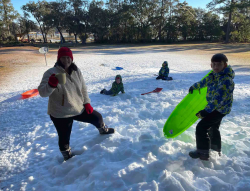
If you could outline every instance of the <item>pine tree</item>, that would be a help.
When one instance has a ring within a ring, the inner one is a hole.
[[[10,38],[11,34],[10,28],[12,24],[12,23],[15,19],[19,17],[19,14],[15,11],[13,6],[10,0],[0,0],[0,26],[1,32],[0,32],[3,40],[7,38],[9,36]]]

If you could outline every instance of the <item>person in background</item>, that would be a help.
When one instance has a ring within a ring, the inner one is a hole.
[[[159,76],[155,79],[157,80],[161,79],[164,80],[168,80],[169,70],[168,66],[168,62],[166,61],[164,61],[161,68],[159,72]]]
[[[122,82],[122,78],[121,75],[117,75],[115,78],[115,80],[112,84],[112,88],[111,89],[107,91],[106,89],[101,90],[100,94],[110,95],[114,96],[119,95],[117,94],[121,91],[122,93],[126,93],[124,91],[124,87]]]

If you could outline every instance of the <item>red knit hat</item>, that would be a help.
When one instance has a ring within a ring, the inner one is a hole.
[[[73,55],[71,50],[67,47],[61,47],[58,51],[58,55],[57,59],[58,61],[61,57],[65,56],[69,56],[72,60],[73,62]]]

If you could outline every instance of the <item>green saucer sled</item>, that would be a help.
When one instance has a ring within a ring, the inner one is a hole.
[[[194,89],[193,94],[189,94],[178,104],[169,117],[166,122],[163,128],[164,136],[167,138],[174,138],[182,133],[196,122],[198,119],[195,114],[204,109],[207,104],[206,98],[207,88],[208,87],[206,87],[199,90],[195,90]],[[203,79],[209,75],[212,71],[210,71]]]

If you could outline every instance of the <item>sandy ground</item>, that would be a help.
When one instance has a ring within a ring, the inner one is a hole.
[[[191,55],[196,55],[200,59],[203,54],[205,59],[216,53],[225,53],[229,60],[229,64],[236,67],[250,68],[250,44],[229,44],[207,43],[203,44],[182,44],[160,45],[101,45],[97,46],[97,45],[81,47],[72,47],[73,54],[98,53],[98,54],[103,53],[116,54],[116,52],[124,51],[124,54],[131,52],[141,54],[149,52],[178,52],[178,54],[190,56]],[[4,84],[7,80],[6,79],[10,77],[12,72],[19,70],[19,71],[26,70],[30,67],[42,67],[46,66],[45,58],[44,54],[39,53],[39,47],[26,46],[22,47],[0,47],[0,86]],[[47,62],[49,67],[53,66],[56,60],[57,56],[57,49],[50,49],[48,54],[46,56]]]
[[[34,47],[30,46],[27,46],[23,47],[1,47],[0,50],[0,85],[3,85],[15,70],[16,73],[18,69],[20,71],[25,70],[29,67],[44,66],[46,66],[45,59],[44,55],[39,53],[39,48]],[[56,58],[56,54],[54,55],[50,53],[46,57],[47,57],[47,61],[50,62],[54,59]]]

